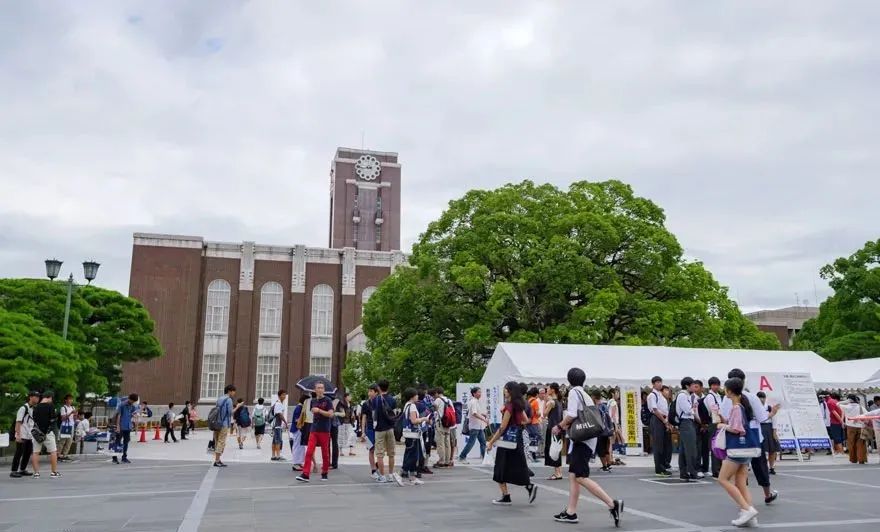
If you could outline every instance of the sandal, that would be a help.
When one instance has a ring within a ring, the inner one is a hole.
[[[562,480],[563,477],[558,475],[552,475],[545,480]]]

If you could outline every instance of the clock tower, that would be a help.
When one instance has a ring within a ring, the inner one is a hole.
[[[330,176],[331,180],[330,231],[329,244],[331,248],[341,249],[349,246],[358,250],[393,251],[400,249],[400,166],[397,153],[339,147],[331,164]]]

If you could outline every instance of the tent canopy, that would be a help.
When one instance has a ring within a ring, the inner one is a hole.
[[[481,380],[482,384],[497,384],[512,380],[530,383],[565,382],[567,371],[572,367],[580,367],[587,373],[587,384],[593,386],[609,386],[626,385],[647,386],[654,375],[662,376],[668,385],[676,385],[685,375],[705,381],[715,375],[723,381],[730,369],[736,367],[748,372],[807,372],[812,374],[815,382],[822,382],[830,387],[849,388],[856,384],[880,378],[880,358],[841,362],[829,362],[812,351],[781,351],[681,348],[650,346],[626,346],[559,344],[498,343]]]

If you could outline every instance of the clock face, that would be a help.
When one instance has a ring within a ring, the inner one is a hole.
[[[358,177],[367,181],[372,181],[378,178],[381,172],[381,165],[377,158],[369,155],[364,155],[359,158],[355,164],[355,170]]]

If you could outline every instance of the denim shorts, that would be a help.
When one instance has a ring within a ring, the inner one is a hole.
[[[273,437],[272,441],[273,445],[282,445],[283,443],[282,436],[283,430],[280,426],[273,429]]]

